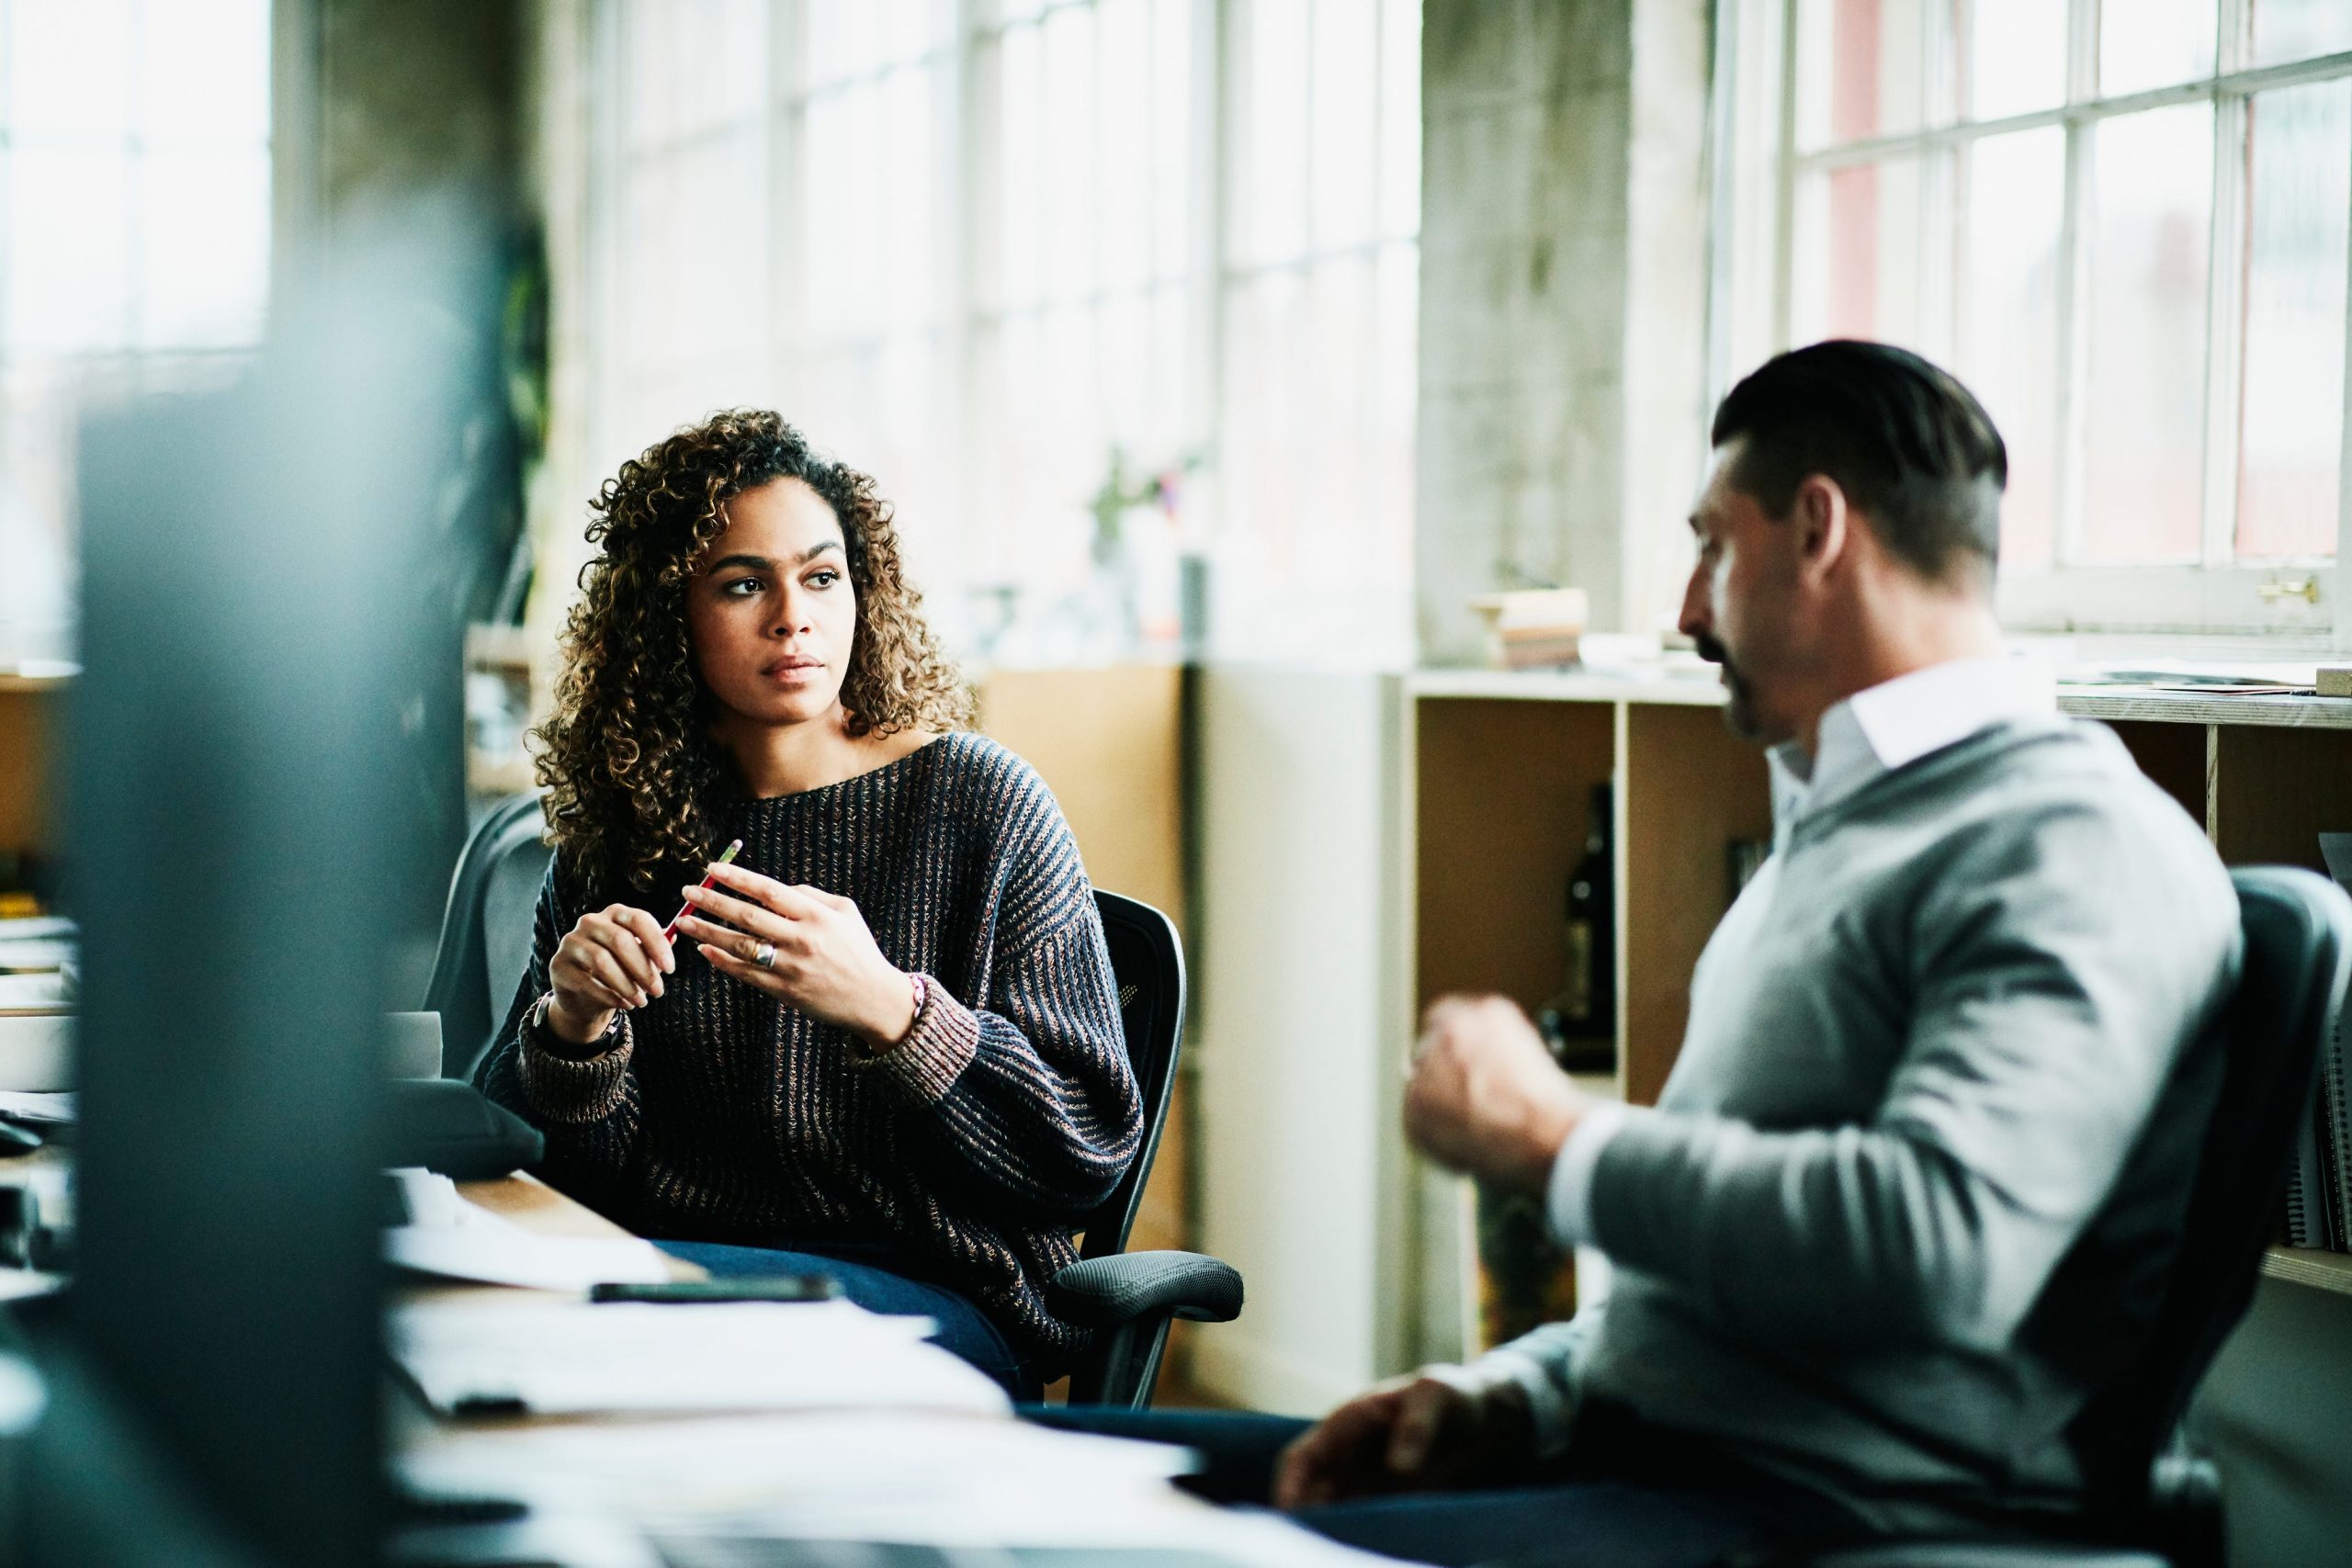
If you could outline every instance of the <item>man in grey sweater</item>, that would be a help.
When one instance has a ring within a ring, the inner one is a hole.
[[[1773,750],[1775,852],[1716,930],[1697,967],[1682,1053],[1656,1108],[1600,1103],[1559,1075],[1519,1008],[1498,998],[1449,998],[1431,1008],[1407,1101],[1408,1131],[1428,1154],[1485,1180],[1544,1192],[1561,1239],[1599,1248],[1615,1265],[1610,1299],[1459,1368],[1430,1368],[1345,1404],[1288,1448],[1273,1496],[1351,1539],[1411,1556],[1465,1561],[1541,1548],[1555,1561],[1703,1562],[1729,1547],[1795,1534],[2031,1525],[2098,1506],[2100,1455],[2082,1449],[2072,1423],[2143,1345],[2172,1258],[2211,1099],[2214,1024],[2238,966],[2236,901],[2199,827],[2145,778],[2106,729],[2059,716],[2047,679],[2002,656],[1991,592],[2007,456],[1989,418],[1963,387],[1918,357],[1876,344],[1824,344],[1774,359],[1736,388],[1720,408],[1681,626],[1722,668],[1733,729]]]

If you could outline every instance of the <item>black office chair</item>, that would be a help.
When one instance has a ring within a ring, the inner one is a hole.
[[[1080,1261],[1063,1269],[1046,1285],[1046,1302],[1063,1319],[1095,1328],[1096,1338],[1070,1378],[1069,1403],[1139,1409],[1150,1404],[1171,1320],[1229,1322],[1241,1311],[1244,1286],[1239,1273],[1218,1259],[1185,1251],[1123,1251],[1164,1128],[1181,1045],[1186,977],[1180,939],[1169,917],[1144,903],[1101,890],[1096,897],[1119,994],[1124,1031],[1146,1119],[1136,1158],[1113,1193],[1088,1217]]]
[[[1791,1568],[2221,1568],[2224,1554],[2220,1486],[2211,1463],[2190,1453],[2177,1436],[2182,1416],[2215,1353],[2245,1311],[2283,1201],[2293,1139],[2310,1109],[2321,1048],[2352,983],[2352,899],[2325,878],[2300,869],[2252,866],[2233,872],[2245,940],[2243,976],[2224,1019],[2222,1079],[2169,1286],[2150,1344],[2134,1367],[2086,1409],[2069,1434],[2099,1495],[2113,1500],[2076,1542],[1900,1541],[1777,1559]]]
[[[470,833],[454,874],[424,1009],[440,1014],[444,1077],[467,1080],[493,1041],[514,986],[530,960],[535,908],[550,854],[539,792],[531,791],[506,798],[492,807]]]

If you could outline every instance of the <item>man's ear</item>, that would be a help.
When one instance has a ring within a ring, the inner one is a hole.
[[[1850,539],[1851,513],[1841,486],[1826,475],[1816,474],[1806,477],[1798,486],[1790,509],[1791,524],[1795,530],[1800,575],[1818,581],[1831,575],[1844,559]]]

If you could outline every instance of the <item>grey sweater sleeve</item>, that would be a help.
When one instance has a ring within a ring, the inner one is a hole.
[[[2109,1195],[2180,1053],[2201,1031],[2236,962],[2235,908],[2226,879],[2130,814],[2064,801],[1987,822],[1925,876],[1905,932],[1912,1010],[1904,1046],[1875,1113],[1857,1124],[1770,1131],[1719,1115],[1634,1111],[1600,1154],[1592,1180],[1595,1240],[1618,1263],[1665,1281],[1734,1332],[1781,1343],[1924,1341],[1992,1351],[2008,1342],[2063,1256]]]

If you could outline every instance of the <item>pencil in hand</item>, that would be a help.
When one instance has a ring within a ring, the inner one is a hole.
[[[673,940],[677,924],[693,909],[693,904],[684,904],[662,932],[665,942]],[[742,840],[738,839],[731,841],[717,858],[717,864],[730,864],[742,846]],[[713,874],[707,874],[700,886],[707,890],[716,879]]]

